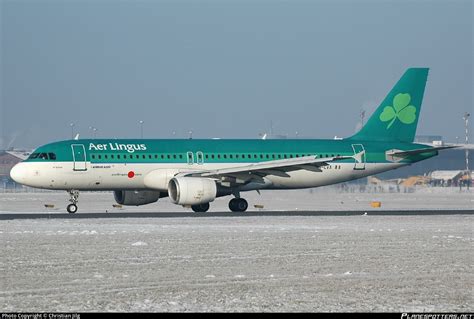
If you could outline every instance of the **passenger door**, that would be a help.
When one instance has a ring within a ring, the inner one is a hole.
[[[83,144],[71,144],[73,159],[73,170],[76,171],[83,171],[87,170],[86,161],[86,155],[85,148]]]

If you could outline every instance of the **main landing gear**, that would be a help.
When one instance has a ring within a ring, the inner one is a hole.
[[[229,203],[229,209],[233,212],[244,212],[246,211],[248,207],[248,203],[245,199],[241,198],[233,198]],[[205,204],[193,205],[191,207],[194,212],[201,213],[206,212],[210,209],[210,204],[208,203],[203,203]]]
[[[229,209],[233,212],[244,212],[246,211],[248,207],[248,203],[245,199],[241,198],[233,198],[229,203]]]
[[[69,201],[72,203],[67,206],[67,211],[72,214],[77,212],[78,208],[77,206],[79,194],[79,191],[75,190],[68,191],[70,197]]]
[[[210,206],[210,204],[208,203],[203,203],[205,204],[193,205],[191,207],[194,212],[207,212],[209,210]]]

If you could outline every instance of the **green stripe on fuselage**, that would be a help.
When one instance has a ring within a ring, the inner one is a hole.
[[[366,152],[365,162],[370,163],[387,163],[385,152],[392,149],[405,150],[413,150],[426,147],[426,145],[415,144],[411,143],[362,141],[340,140],[299,139],[295,140],[285,139],[278,140],[232,139],[186,139],[182,140],[174,139],[86,139],[82,140],[69,140],[51,143],[37,148],[33,153],[54,153],[57,161],[73,161],[72,145],[84,145],[87,162],[100,163],[188,163],[188,152],[192,152],[195,163],[199,161],[197,152],[202,152],[204,163],[251,163],[289,158],[293,158],[311,155],[320,157],[349,156],[354,155],[353,144],[362,144]],[[400,163],[413,163],[437,155],[437,151],[407,157]],[[36,158],[25,161],[43,162],[48,160]],[[355,162],[350,159],[339,162]]]

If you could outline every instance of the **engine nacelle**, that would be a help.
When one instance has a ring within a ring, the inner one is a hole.
[[[114,196],[115,200],[118,204],[125,205],[136,206],[148,204],[158,201],[160,197],[160,192],[152,191],[114,191]]]
[[[183,205],[195,205],[213,202],[217,195],[217,186],[215,181],[207,178],[187,177],[177,177],[171,179],[168,184],[168,193],[171,200],[174,204]]]

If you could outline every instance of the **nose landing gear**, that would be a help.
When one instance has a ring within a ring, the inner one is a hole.
[[[72,214],[77,212],[78,208],[77,206],[79,194],[79,191],[75,190],[68,191],[70,197],[69,201],[72,203],[67,206],[67,211]]]

